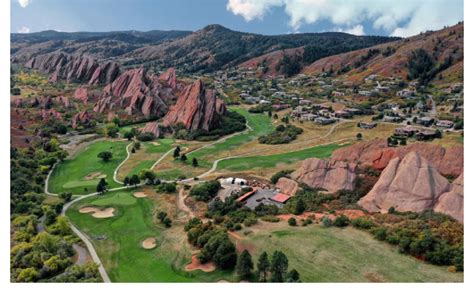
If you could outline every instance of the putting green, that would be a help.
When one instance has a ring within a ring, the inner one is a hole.
[[[126,152],[125,147],[130,143],[127,141],[98,141],[88,146],[74,157],[59,163],[55,168],[49,179],[49,191],[54,193],[71,192],[74,194],[87,194],[95,191],[95,187],[99,181],[97,178],[88,180],[86,176],[91,174],[98,173],[106,175],[106,180],[109,184],[109,188],[118,187],[119,185],[113,181],[113,174],[115,169],[126,157]],[[114,155],[110,161],[106,162],[96,156],[103,151],[109,151]]]

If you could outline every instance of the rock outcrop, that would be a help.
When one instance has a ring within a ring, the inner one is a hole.
[[[43,73],[50,75],[50,82],[66,81],[68,83],[74,82],[95,84],[112,82],[114,78],[118,75],[119,69],[118,65],[112,62],[105,63],[101,65],[94,59],[86,56],[71,55],[62,53],[51,53],[34,56],[23,65],[28,68],[35,69]]]
[[[120,110],[124,109],[128,115],[139,114],[146,116],[162,116],[168,108],[166,104],[160,96],[160,84],[154,80],[147,77],[143,68],[127,70],[105,87],[101,96],[95,105],[94,112],[103,113],[113,110]]]
[[[275,186],[277,188],[281,191],[280,192],[290,196],[294,196],[298,190],[298,183],[294,180],[284,177],[280,177]]]
[[[331,192],[335,192],[339,190],[353,190],[356,177],[355,168],[356,170],[356,164],[342,161],[329,160],[325,160],[317,158],[310,158],[303,161],[301,167],[292,173],[291,177],[298,182],[307,184],[309,186],[315,188],[321,188]]]
[[[449,215],[463,224],[464,216],[464,212],[463,214],[464,206],[464,198],[463,193],[464,189],[463,178],[463,172],[451,185],[451,189],[447,192],[442,194],[439,198],[434,208],[434,211]]]
[[[80,125],[86,125],[91,122],[91,121],[93,118],[91,114],[87,111],[82,111],[74,115],[71,121],[71,125],[73,129],[75,129]]]
[[[65,107],[65,108],[69,108],[71,107],[71,103],[68,97],[62,96],[58,96],[56,99],[58,103]]]
[[[157,139],[160,135],[160,129],[159,124],[156,120],[155,122],[150,122],[146,123],[144,127],[141,129],[140,130],[141,133],[152,133]]]
[[[451,185],[447,179],[441,175],[429,161],[416,152],[411,152],[402,158],[396,157],[392,159],[382,173],[379,179],[370,192],[365,196],[359,200],[358,204],[370,212],[387,212],[390,207],[394,207],[398,211],[407,211],[422,212],[422,211],[435,208],[441,195],[451,190]]]
[[[414,143],[406,146],[392,147],[388,147],[385,139],[377,139],[367,142],[363,142],[335,150],[331,157],[335,160],[340,160],[368,165],[380,170],[384,169],[392,159],[397,157],[402,159],[406,155],[411,152],[416,152],[428,160],[441,174],[459,176],[463,171],[463,146],[457,146],[445,148],[435,144],[427,143]]]
[[[75,91],[73,95],[74,99],[78,100],[85,104],[87,104],[89,100],[89,96],[88,89],[85,87],[78,87]]]
[[[219,125],[221,115],[225,113],[226,109],[223,101],[217,98],[215,90],[205,89],[203,82],[201,80],[197,80],[192,84],[185,87],[179,97],[175,105],[172,106],[167,114],[164,118],[164,125],[174,125],[181,123],[189,130],[193,130],[200,129],[208,131],[215,128]]]
[[[165,81],[170,88],[175,89],[177,88],[177,82],[176,73],[175,69],[171,67],[171,68],[168,69],[163,73],[159,76],[159,80]]]

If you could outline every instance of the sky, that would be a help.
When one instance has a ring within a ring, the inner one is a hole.
[[[271,35],[293,33],[336,31],[345,32],[357,35],[379,35],[407,37],[428,30],[435,30],[464,20],[463,0],[283,0],[11,0],[11,33],[25,33],[52,30],[68,32],[80,31],[159,30],[185,30],[196,31],[209,24],[219,24],[234,30]]]

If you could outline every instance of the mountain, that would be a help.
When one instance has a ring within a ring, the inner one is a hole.
[[[319,59],[303,69],[302,73],[311,74],[330,73],[334,76],[340,76],[355,83],[360,83],[368,76],[374,74],[386,77],[396,76],[407,79],[419,79],[422,83],[433,80],[437,83],[456,81],[462,82],[463,75],[463,22],[437,31],[430,31],[408,38],[363,49]]]
[[[295,34],[268,36],[234,31],[219,25],[211,25],[184,37],[168,42],[152,46],[147,46],[128,53],[124,57],[131,61],[125,63],[148,63],[161,67],[180,67],[186,71],[191,72],[201,71],[206,72],[237,65],[247,60],[273,51],[304,46],[312,47],[313,56],[308,56],[308,63],[322,57],[379,44],[397,39],[393,38],[372,36],[368,37],[363,37],[340,33],[317,33]]]
[[[192,32],[188,31],[165,31],[155,30],[146,32],[132,31],[102,32],[75,32],[71,33],[52,31],[47,31],[25,34],[11,34],[11,56],[14,61],[24,62],[35,56],[48,53],[63,53],[79,55],[85,55],[92,57],[101,61],[105,59],[116,59],[123,54],[148,45],[155,45],[170,40],[186,36]]]
[[[11,53],[13,62],[23,63],[36,56],[51,53],[64,53],[92,57],[100,63],[112,60],[126,66],[137,66],[141,65],[154,66],[162,68],[174,67],[186,72],[207,72],[237,65],[248,60],[274,51],[294,48],[305,47],[302,64],[309,64],[320,58],[367,47],[398,39],[396,38],[373,36],[355,36],[343,33],[317,33],[291,34],[270,36],[234,31],[219,25],[210,25],[196,32],[178,31],[160,31],[142,32],[132,31],[101,33],[80,32],[76,33],[65,33],[50,31],[28,34],[11,34]]]

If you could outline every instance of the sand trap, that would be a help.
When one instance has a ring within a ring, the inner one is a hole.
[[[196,254],[192,256],[191,263],[187,265],[186,264],[185,270],[188,271],[200,270],[206,272],[211,272],[215,270],[216,269],[215,265],[211,262],[209,262],[205,264],[201,264]]]
[[[156,146],[158,146],[162,145],[158,142],[154,141],[150,143],[154,145]]]
[[[142,192],[135,192],[133,193],[134,197],[139,198],[144,198],[148,196],[146,193]]]
[[[96,218],[109,218],[114,216],[113,212],[116,210],[114,208],[110,208],[100,209],[96,207],[84,207],[79,210],[80,213],[92,213],[92,216]]]
[[[85,180],[89,180],[105,178],[108,176],[104,174],[103,174],[100,172],[94,172],[89,174],[84,177]]]
[[[152,249],[156,247],[156,239],[154,237],[150,237],[146,239],[142,242],[142,247],[145,249]]]

